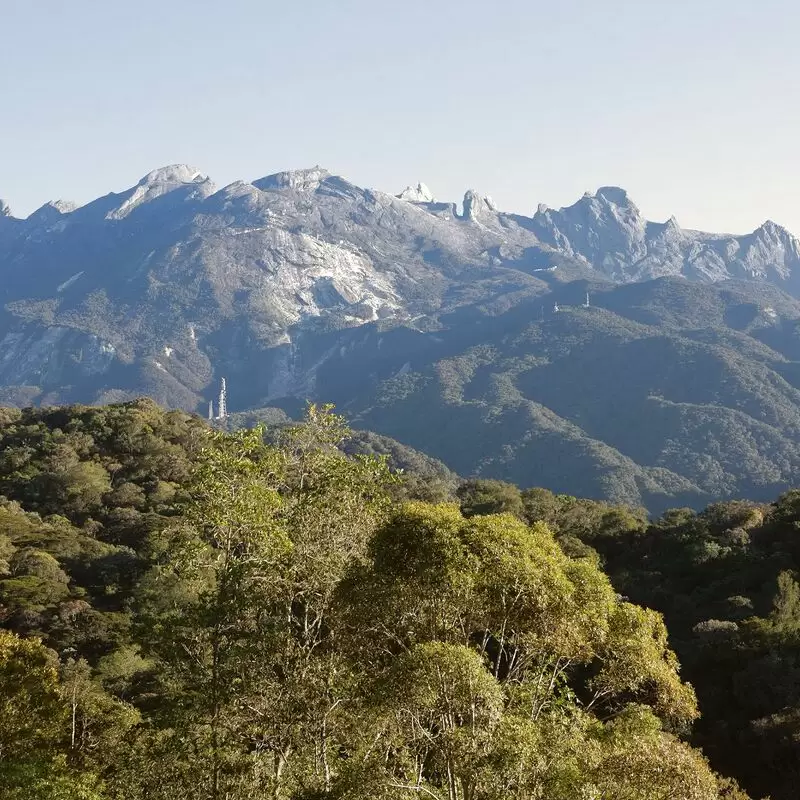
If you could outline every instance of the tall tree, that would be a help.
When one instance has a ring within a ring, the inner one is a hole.
[[[12,633],[0,630],[0,796],[8,800],[100,800],[100,784],[94,773],[74,770],[68,763],[68,736],[70,716],[58,678],[58,667],[55,655],[35,640],[24,640]]]
[[[361,719],[373,718],[360,750],[349,760],[342,776],[358,775],[345,797],[431,797],[449,800],[496,800],[500,798],[657,797],[716,798],[716,780],[704,761],[662,728],[689,724],[697,716],[693,690],[678,679],[676,659],[667,646],[666,631],[659,616],[621,601],[592,561],[567,558],[544,523],[529,527],[511,515],[464,518],[457,507],[411,503],[396,511],[371,542],[369,563],[354,566],[340,593],[366,695],[374,698]],[[635,790],[627,791],[617,770],[622,761],[640,772]],[[656,788],[650,787],[649,773],[662,775]]]
[[[328,617],[334,592],[349,564],[364,557],[369,537],[385,512],[389,472],[381,458],[346,458],[336,447],[348,431],[330,409],[311,406],[305,424],[288,431],[280,447],[264,446],[261,430],[235,434],[211,433],[189,488],[190,502],[181,523],[153,540],[159,562],[145,582],[149,616],[142,620],[146,646],[164,662],[166,682],[174,687],[176,701],[171,720],[193,731],[195,746],[208,754],[206,774],[194,787],[195,796],[216,799],[259,790],[277,798],[289,796],[290,787],[331,784],[330,755],[339,745],[331,731],[347,669],[335,643],[336,631]]]

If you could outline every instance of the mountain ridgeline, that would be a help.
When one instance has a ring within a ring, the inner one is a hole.
[[[712,235],[645,220],[623,190],[607,186],[559,211],[542,206],[530,217],[502,212],[487,198],[469,190],[461,204],[438,202],[423,184],[395,196],[360,188],[317,167],[219,188],[195,168],[176,166],[155,170],[126,192],[107,195],[79,208],[61,202],[48,204],[24,219],[0,215],[0,402],[15,406],[113,402],[148,395],[167,407],[204,411],[222,376],[228,379],[232,411],[278,406],[293,415],[306,399],[335,402],[357,427],[393,437],[446,463],[457,474],[492,477],[661,510],[678,505],[701,506],[713,499],[736,496],[766,499],[800,481],[800,366],[800,243],[771,221],[746,236]]]

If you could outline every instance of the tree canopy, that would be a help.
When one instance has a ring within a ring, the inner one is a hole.
[[[0,589],[0,772],[3,797],[84,800],[236,800],[257,797],[298,800],[432,797],[447,800],[600,798],[618,800],[745,798],[733,782],[719,777],[691,741],[699,711],[694,689],[682,677],[657,602],[635,605],[632,565],[624,553],[670,541],[675,563],[683,564],[676,526],[698,526],[695,515],[678,513],[651,526],[640,512],[493,482],[469,481],[443,502],[391,470],[386,456],[344,450],[349,430],[331,408],[310,406],[304,423],[273,430],[218,431],[190,416],[142,401],[121,406],[6,412],[0,419]],[[752,637],[788,642],[797,631],[798,589],[789,563],[784,559],[762,621],[752,623]],[[708,512],[719,546],[735,551],[769,516],[746,504]],[[797,724],[789,710],[765,723],[773,738]],[[700,638],[728,642],[729,625],[706,625]],[[690,550],[700,566],[708,546],[694,544]],[[656,599],[672,572],[649,586]],[[773,514],[791,516],[788,498]]]

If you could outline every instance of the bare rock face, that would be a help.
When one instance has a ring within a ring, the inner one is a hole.
[[[673,216],[665,224],[646,221],[624,190],[617,187],[602,187],[594,194],[588,193],[572,206],[555,211],[541,205],[533,217],[533,228],[538,238],[563,253],[579,259],[612,280],[623,282],[647,280],[659,277],[680,275],[689,279],[714,282],[734,278],[745,278],[770,281],[787,288],[799,288],[800,244],[789,232],[770,221],[751,234],[738,236],[683,230]]]
[[[422,182],[396,196],[356,186],[318,166],[234,183],[219,190],[208,176],[191,166],[174,165],[151,171],[129,190],[102,197],[80,208],[60,201],[46,204],[24,220],[13,217],[8,206],[0,203],[0,387],[26,386],[24,395],[86,401],[148,393],[168,404],[197,407],[219,374],[238,379],[240,406],[254,405],[289,393],[306,397],[332,357],[356,338],[395,328],[417,333],[460,323],[478,310],[500,313],[522,299],[549,293],[563,274],[622,284],[674,276],[705,283],[735,278],[771,283],[800,295],[800,243],[772,221],[747,236],[714,235],[681,229],[674,217],[664,223],[647,222],[622,188],[603,187],[561,210],[540,206],[531,218],[500,212],[490,198],[468,190],[459,215],[453,202],[438,202]]]
[[[7,333],[0,341],[0,382],[5,385],[31,385],[33,375],[39,384],[56,385],[69,385],[79,376],[91,377],[104,374],[115,357],[115,347],[91,334],[87,334],[65,327],[51,326],[42,332],[33,328],[21,329]]]
[[[565,253],[582,259],[613,279],[622,281],[632,279],[630,273],[633,266],[647,255],[647,223],[624,190],[616,187],[602,187],[595,195],[587,194],[572,206],[557,211],[549,209],[539,210],[533,217],[534,229],[540,238]]]
[[[278,173],[253,181],[253,185],[262,190],[289,190],[303,192],[315,191],[323,181],[331,177],[328,171],[318,166],[313,168]]]
[[[793,282],[793,273],[800,262],[800,243],[784,228],[769,220],[750,235],[737,240],[736,257],[732,265],[733,270],[741,270],[742,277],[778,282]]]
[[[63,221],[65,217],[77,208],[76,204],[66,201],[59,200],[46,203],[31,214],[26,221],[32,225],[50,227]]]
[[[409,202],[420,203],[432,203],[436,202],[434,195],[428,187],[423,183],[418,183],[416,187],[408,186],[398,195],[398,198]]]
[[[495,205],[490,197],[485,197],[470,189],[465,193],[463,201],[463,218],[474,222],[484,220],[491,216],[497,210]]]
[[[204,198],[213,193],[216,187],[204,173],[186,165],[171,165],[153,171],[144,176],[135,187],[121,195],[122,201],[105,215],[108,220],[120,220],[127,216],[136,208],[171,192],[180,191],[183,197],[187,199]]]

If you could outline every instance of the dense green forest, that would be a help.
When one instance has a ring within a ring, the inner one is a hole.
[[[794,797],[800,776],[800,544],[800,492],[790,492],[771,504],[726,501],[698,513],[679,508],[651,522],[643,511],[485,480],[458,481],[435,463],[378,436],[351,434],[331,409],[310,407],[304,423],[230,432],[213,429],[196,417],[142,400],[115,406],[0,410],[0,796],[14,800],[236,800],[253,797],[299,800],[389,798],[593,800],[695,800]]]

